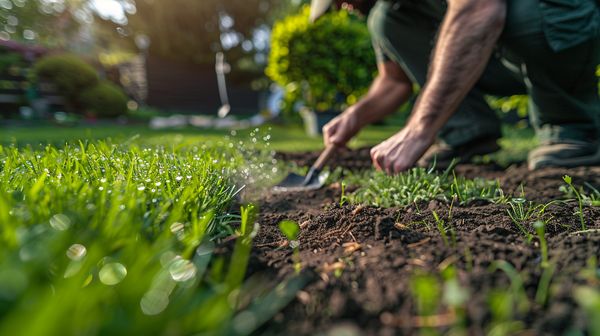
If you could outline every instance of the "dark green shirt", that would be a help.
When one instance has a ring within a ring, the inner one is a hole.
[[[552,49],[558,52],[569,48],[599,36],[600,30],[600,12],[598,8],[598,4],[596,0],[539,0],[539,5],[542,15],[544,33]]]

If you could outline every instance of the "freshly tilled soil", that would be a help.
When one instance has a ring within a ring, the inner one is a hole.
[[[513,319],[522,321],[522,335],[562,335],[570,328],[586,330],[585,314],[573,298],[573,288],[582,285],[600,286],[600,280],[580,274],[590,257],[600,255],[600,234],[575,235],[571,233],[581,230],[577,201],[549,205],[541,219],[548,220],[547,235],[549,258],[556,268],[550,282],[548,303],[541,305],[534,300],[542,274],[540,244],[537,235],[530,243],[508,215],[509,205],[481,202],[467,207],[454,205],[451,212],[449,205],[434,201],[403,208],[379,208],[354,204],[340,206],[341,187],[328,186],[320,190],[303,192],[265,193],[259,201],[261,229],[254,241],[249,267],[249,275],[268,271],[274,283],[293,277],[295,273],[292,248],[278,248],[287,240],[277,227],[282,220],[293,220],[302,226],[299,234],[301,266],[303,274],[313,274],[309,283],[290,304],[256,333],[266,335],[331,335],[339,333],[350,335],[418,335],[422,325],[433,321],[419,315],[411,290],[411,279],[417,274],[429,273],[439,275],[441,266],[455,265],[460,286],[468,292],[468,298],[462,309],[465,315],[466,335],[486,335],[493,319],[489,303],[490,292],[497,288],[507,291],[512,281],[503,271],[490,269],[491,262],[505,259],[521,274],[530,309],[522,311],[515,310]],[[456,168],[456,173],[471,178],[499,179],[506,194],[521,195],[520,185],[524,184],[525,197],[536,204],[563,199],[558,187],[565,184],[561,176],[572,175],[574,185],[579,186],[585,181],[595,186],[600,184],[600,168],[583,168],[568,169],[553,167],[531,172],[522,164],[502,170],[494,166],[463,165]],[[435,329],[441,333],[448,331],[457,315],[440,302]],[[583,213],[587,229],[600,229],[600,208],[584,207]],[[455,232],[455,244],[448,231],[447,245],[437,228],[434,212]],[[535,235],[532,219],[523,223],[524,229]],[[350,169],[361,168],[369,163],[366,159],[359,165],[345,166]],[[354,162],[364,154],[368,149],[355,151]],[[305,154],[307,164],[319,153]],[[345,188],[349,193],[357,188]]]

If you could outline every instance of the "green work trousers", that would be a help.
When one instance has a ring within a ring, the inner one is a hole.
[[[580,0],[586,7],[572,5],[566,6],[560,2],[577,3],[569,0],[507,0],[507,15],[505,27],[483,74],[439,133],[438,137],[454,147],[484,136],[501,136],[501,122],[483,98],[487,95],[505,96],[523,94],[529,94],[529,110],[530,120],[541,143],[564,139],[596,141],[600,135],[600,101],[595,67],[600,63],[599,12],[594,0]],[[410,0],[397,2],[380,0],[369,14],[368,25],[379,62],[390,60],[399,64],[413,82],[423,86],[426,81],[429,61],[438,28],[445,14],[446,4],[441,0]]]

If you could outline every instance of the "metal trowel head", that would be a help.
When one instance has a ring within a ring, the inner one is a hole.
[[[278,184],[274,187],[274,191],[299,191],[316,190],[322,187],[327,179],[329,175],[328,171],[324,172],[320,172],[312,167],[307,174],[307,176],[301,176],[295,173],[291,173]]]

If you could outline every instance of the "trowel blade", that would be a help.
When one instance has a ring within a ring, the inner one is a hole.
[[[274,191],[295,191],[312,190],[316,190],[322,187],[327,179],[329,175],[328,171],[319,174],[315,176],[309,181],[305,181],[305,177],[297,174],[291,173],[278,184],[274,187]]]

